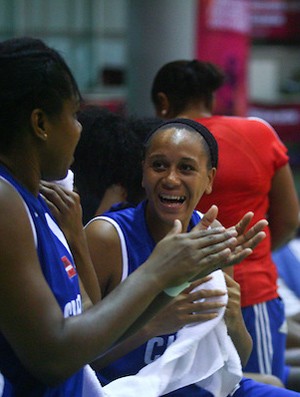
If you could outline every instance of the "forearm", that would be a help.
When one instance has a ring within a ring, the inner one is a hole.
[[[114,362],[115,361],[129,353],[140,346],[148,341],[151,337],[146,327],[144,327],[138,331],[130,336],[124,339],[122,342],[118,343],[101,355],[91,364],[94,369],[98,371]]]
[[[252,350],[252,339],[246,327],[242,318],[240,318],[236,323],[235,327],[230,329],[228,327],[228,333],[232,340],[240,357],[242,365],[242,367],[246,365]]]
[[[98,358],[93,364],[94,369],[98,370],[106,366],[135,349],[150,339],[158,334],[157,329],[153,325],[152,318],[156,315],[158,311],[170,302],[171,298],[162,292],[156,297],[146,310],[128,329],[121,337],[119,341],[111,348]]]
[[[294,179],[290,168],[288,164],[278,169],[272,179],[271,188],[269,194],[269,201],[268,218],[271,237],[271,249],[274,250],[285,244],[294,237],[299,226],[299,201],[294,182]]]
[[[269,224],[271,236],[271,250],[273,251],[281,247],[286,244],[296,236],[297,229],[298,227],[296,222],[292,222],[288,224],[286,224],[280,223],[280,225],[276,224],[270,220]]]
[[[93,361],[109,349],[129,328],[147,308],[158,294],[160,290],[154,280],[150,281],[147,272],[142,272],[138,269],[134,274],[123,282],[106,298],[92,307],[81,315],[61,319],[58,310],[52,317],[51,324],[48,328],[47,335],[40,338],[38,333],[34,338],[39,348],[29,351],[27,355],[30,359],[26,361],[29,370],[42,382],[54,384],[62,381],[80,369],[84,365]]]
[[[288,328],[287,341],[287,347],[289,348],[294,347],[298,347],[300,343],[300,324],[297,320],[297,315],[294,319],[294,317],[287,317]]]
[[[97,303],[101,298],[101,293],[95,270],[91,260],[86,240],[85,234],[83,229],[82,235],[77,237],[76,241],[69,242],[70,248],[73,255],[76,266],[77,271],[81,281],[81,285],[82,295],[85,296],[85,292],[93,304]]]

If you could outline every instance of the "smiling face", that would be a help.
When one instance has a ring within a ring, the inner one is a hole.
[[[183,230],[187,229],[192,213],[196,205],[204,193],[208,194],[211,192],[213,179],[216,171],[215,168],[208,169],[208,154],[204,145],[203,139],[199,133],[182,128],[172,127],[170,128],[158,131],[152,136],[149,146],[146,151],[145,159],[143,169],[143,179],[142,184],[145,189],[148,200],[147,211],[146,215],[148,226],[153,234],[161,234],[159,231],[167,232],[172,226],[175,219],[180,219],[183,225]]]

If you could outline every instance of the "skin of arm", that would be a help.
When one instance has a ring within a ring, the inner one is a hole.
[[[290,166],[287,164],[277,170],[272,180],[271,189],[269,195],[270,204],[268,214],[268,219],[271,236],[271,249],[274,250],[286,243],[295,236],[296,233],[299,226],[299,203]]]
[[[37,379],[48,385],[55,385],[62,381],[109,349],[136,321],[162,290],[180,284],[202,272],[212,271],[219,262],[225,263],[231,252],[229,248],[232,235],[223,229],[181,234],[181,222],[175,222],[172,232],[158,243],[152,254],[145,263],[110,293],[108,298],[103,299],[81,315],[64,318],[60,308],[42,273],[27,212],[19,195],[8,183],[0,180],[0,270],[0,317],[1,331],[23,364]]]
[[[288,330],[287,339],[287,348],[291,348],[298,347],[300,346],[300,330],[299,313],[298,315],[292,316],[287,317]]]
[[[228,304],[227,304],[224,317],[228,332],[237,350],[241,360],[242,366],[246,365],[252,350],[252,339],[245,325],[242,314],[241,310],[240,299],[240,288],[238,283],[234,279],[224,272],[225,279],[227,287],[228,295]]]

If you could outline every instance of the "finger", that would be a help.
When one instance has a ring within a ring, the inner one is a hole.
[[[195,255],[199,255],[199,259],[206,257],[224,250],[224,249],[228,248],[232,251],[236,251],[237,242],[237,238],[232,236],[225,234],[213,235],[207,236],[198,241],[195,241],[193,244],[196,251]]]
[[[57,206],[55,206],[52,202],[47,199],[47,197],[42,194],[41,195],[45,201],[51,212],[54,217],[56,218],[60,215],[60,211],[58,210]]]
[[[167,236],[171,236],[173,235],[180,234],[182,230],[182,224],[180,220],[176,219],[174,222],[172,229],[168,232]]]
[[[214,244],[218,242],[227,240],[233,237],[237,237],[237,232],[234,228],[230,229],[226,229],[222,226],[218,227],[216,227],[208,229],[202,230],[192,230],[191,232],[187,233],[183,233],[180,235],[184,238],[188,237],[189,239],[194,240],[195,240],[199,247],[200,248],[207,245]]]
[[[186,324],[192,324],[205,322],[216,318],[218,317],[219,313],[218,311],[212,311],[214,312],[204,313],[193,313],[188,316],[188,318],[186,322]]]
[[[224,268],[231,265],[231,261],[230,261],[232,254],[231,249],[229,248],[223,248],[225,249],[219,251],[215,253],[211,253],[203,258],[199,258],[199,270],[198,274],[191,278],[191,281],[194,281],[200,277],[203,277],[215,271],[216,270]]]
[[[185,290],[182,292],[187,294],[189,293],[201,285],[211,280],[212,278],[212,276],[208,275],[208,276],[201,278],[191,283],[189,287]]]
[[[223,302],[217,301],[210,301],[206,302],[194,302],[191,309],[191,312],[196,313],[204,313],[216,311],[221,308],[226,306],[227,305]]]
[[[48,201],[49,202],[53,203],[57,208],[61,207],[64,201],[64,200],[62,197],[62,192],[60,192],[60,190],[49,184],[44,183],[40,185],[40,192]]]
[[[229,275],[225,272],[223,272],[225,280],[227,287],[231,287],[239,284]]]
[[[244,241],[249,241],[263,230],[268,224],[267,220],[264,219],[259,221],[245,233],[243,237]]]
[[[197,229],[201,230],[206,229],[211,226],[212,223],[216,220],[218,212],[218,208],[216,205],[212,205],[208,211],[204,214],[201,220],[195,227],[195,229]]]
[[[54,182],[51,182],[42,180],[40,183],[40,186],[43,187],[57,191],[57,192],[62,191],[66,194],[70,193],[70,190],[66,189],[65,187]]]
[[[235,226],[236,230],[237,230],[239,235],[243,234],[249,225],[254,215],[254,213],[252,212],[247,212],[242,218]]]
[[[74,192],[68,190],[55,184],[49,182],[45,183],[40,186],[40,191],[42,195],[46,198],[48,203],[50,202],[56,206],[57,210],[63,213],[67,212],[69,209],[73,208],[76,204],[77,197],[79,198],[78,194]]]
[[[236,253],[230,255],[230,258],[228,258],[228,262],[221,267],[223,268],[232,265],[238,264],[251,254],[252,254],[253,250],[250,248],[244,248],[246,249],[242,249],[240,252]]]
[[[214,289],[202,289],[197,291],[196,291],[189,294],[189,299],[194,301],[198,301],[202,299],[212,298],[225,296],[227,292],[226,290]]]

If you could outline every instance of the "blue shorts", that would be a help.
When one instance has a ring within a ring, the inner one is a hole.
[[[284,384],[286,380],[285,361],[286,335],[287,331],[286,321],[284,311],[284,305],[281,298],[276,299],[259,304],[242,308],[245,324],[253,340],[253,348],[247,364],[243,369],[246,372],[250,372],[276,375]]]
[[[260,383],[254,380],[247,378],[243,378],[240,382],[239,386],[236,391],[231,394],[227,397],[299,397],[300,393],[295,392],[287,389],[281,388],[267,384]],[[199,397],[214,397],[211,393],[205,390],[200,388],[197,390],[196,385],[191,394],[188,392],[188,388],[183,388],[164,396],[184,397],[188,397],[192,396]]]
[[[240,383],[240,387],[230,396],[235,397],[299,397],[300,393],[290,390],[283,388],[281,388],[267,384],[260,383],[248,378],[243,378]]]

